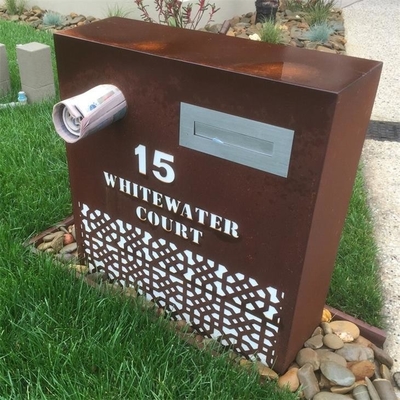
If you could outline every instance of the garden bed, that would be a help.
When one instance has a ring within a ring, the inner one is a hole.
[[[209,24],[200,30],[245,39],[261,40],[284,45],[339,54],[345,54],[345,43],[346,43],[342,10],[337,8],[331,8],[325,25],[320,24],[315,28],[307,11],[292,11],[288,9],[276,12],[276,24],[268,25],[256,21],[256,12],[254,11],[238,16],[219,24]],[[73,12],[64,16],[36,6],[19,14],[9,15],[5,7],[0,7],[0,19],[28,25],[36,29],[53,33],[65,29],[70,29],[95,22],[100,19],[90,16],[79,15]]]

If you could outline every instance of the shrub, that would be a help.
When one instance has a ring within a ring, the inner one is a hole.
[[[12,15],[21,15],[24,11],[27,1],[25,0],[5,0],[5,6],[7,10],[7,14]]]
[[[310,30],[304,34],[304,37],[308,39],[313,42],[318,42],[323,43],[327,41],[328,40],[330,35],[334,32],[334,29],[327,22],[323,22],[314,25],[310,27]]]
[[[285,5],[285,9],[287,9],[294,12],[299,11],[303,11],[305,6],[305,2],[302,0],[286,0]]]
[[[329,1],[320,0],[309,6],[306,11],[307,13],[306,20],[310,25],[319,24],[327,21],[332,9],[335,4],[335,0],[327,0]]]
[[[325,21],[329,15],[330,11],[336,4],[336,0],[286,0],[286,4],[285,9],[287,9],[294,12],[299,11],[304,12],[310,15],[313,15],[309,23],[315,23]]]
[[[279,44],[281,41],[281,34],[280,30],[275,24],[272,20],[268,20],[264,22],[263,22],[260,34],[261,41],[268,42],[266,43]]]
[[[206,2],[206,0],[199,0],[195,5],[199,7],[193,16],[193,4],[189,3],[183,7],[181,0],[154,0],[156,9],[158,13],[158,21],[159,23],[177,27],[192,29],[196,29],[203,17],[205,12],[209,11],[209,17],[205,25],[213,21],[213,18],[215,14],[219,9],[213,4]],[[143,0],[134,0],[134,1],[138,8],[142,13],[142,19],[147,22],[157,22],[151,18],[147,10],[147,6],[143,4]]]
[[[117,4],[116,4],[112,7],[108,6],[106,16],[109,17],[120,17],[124,18],[128,16],[130,13],[130,11],[125,10],[125,9]]]
[[[60,14],[55,12],[49,11],[50,12],[46,12],[43,17],[43,25],[50,26],[57,26],[61,25],[64,21],[64,17]]]

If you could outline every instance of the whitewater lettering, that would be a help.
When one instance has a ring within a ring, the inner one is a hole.
[[[238,231],[239,227],[237,223],[229,219],[182,201],[169,196],[110,173],[103,170],[106,186],[113,188],[144,202],[165,210],[173,214],[178,215],[194,223],[196,223],[235,238],[239,238]],[[196,229],[185,225],[169,217],[157,213],[153,211],[149,211],[143,206],[138,206],[136,210],[136,216],[142,221],[147,222],[154,226],[159,226],[168,232],[172,232],[178,236],[198,244],[204,233]]]

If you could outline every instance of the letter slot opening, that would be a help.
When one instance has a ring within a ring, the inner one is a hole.
[[[207,154],[283,177],[287,177],[289,166],[294,134],[292,130],[209,109],[181,102],[180,127],[180,145]]]
[[[203,138],[208,139],[220,144],[231,146],[250,151],[271,156],[273,155],[274,147],[274,143],[266,140],[262,140],[251,136],[242,134],[229,130],[219,128],[196,121],[194,123],[194,135]]]

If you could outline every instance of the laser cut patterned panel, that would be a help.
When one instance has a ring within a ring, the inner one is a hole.
[[[150,233],[121,220],[112,220],[109,215],[99,210],[90,210],[87,205],[81,204],[81,231],[83,236],[84,250],[88,262],[98,270],[104,270],[110,279],[115,280],[124,286],[137,285],[140,293],[172,313],[173,318],[185,320],[206,335],[218,340],[224,345],[232,346],[235,350],[252,358],[256,358],[268,365],[274,364],[284,293],[272,287],[262,287],[256,280],[241,273],[231,274],[225,266],[186,249],[179,249],[175,244],[164,239],[154,239]]]

